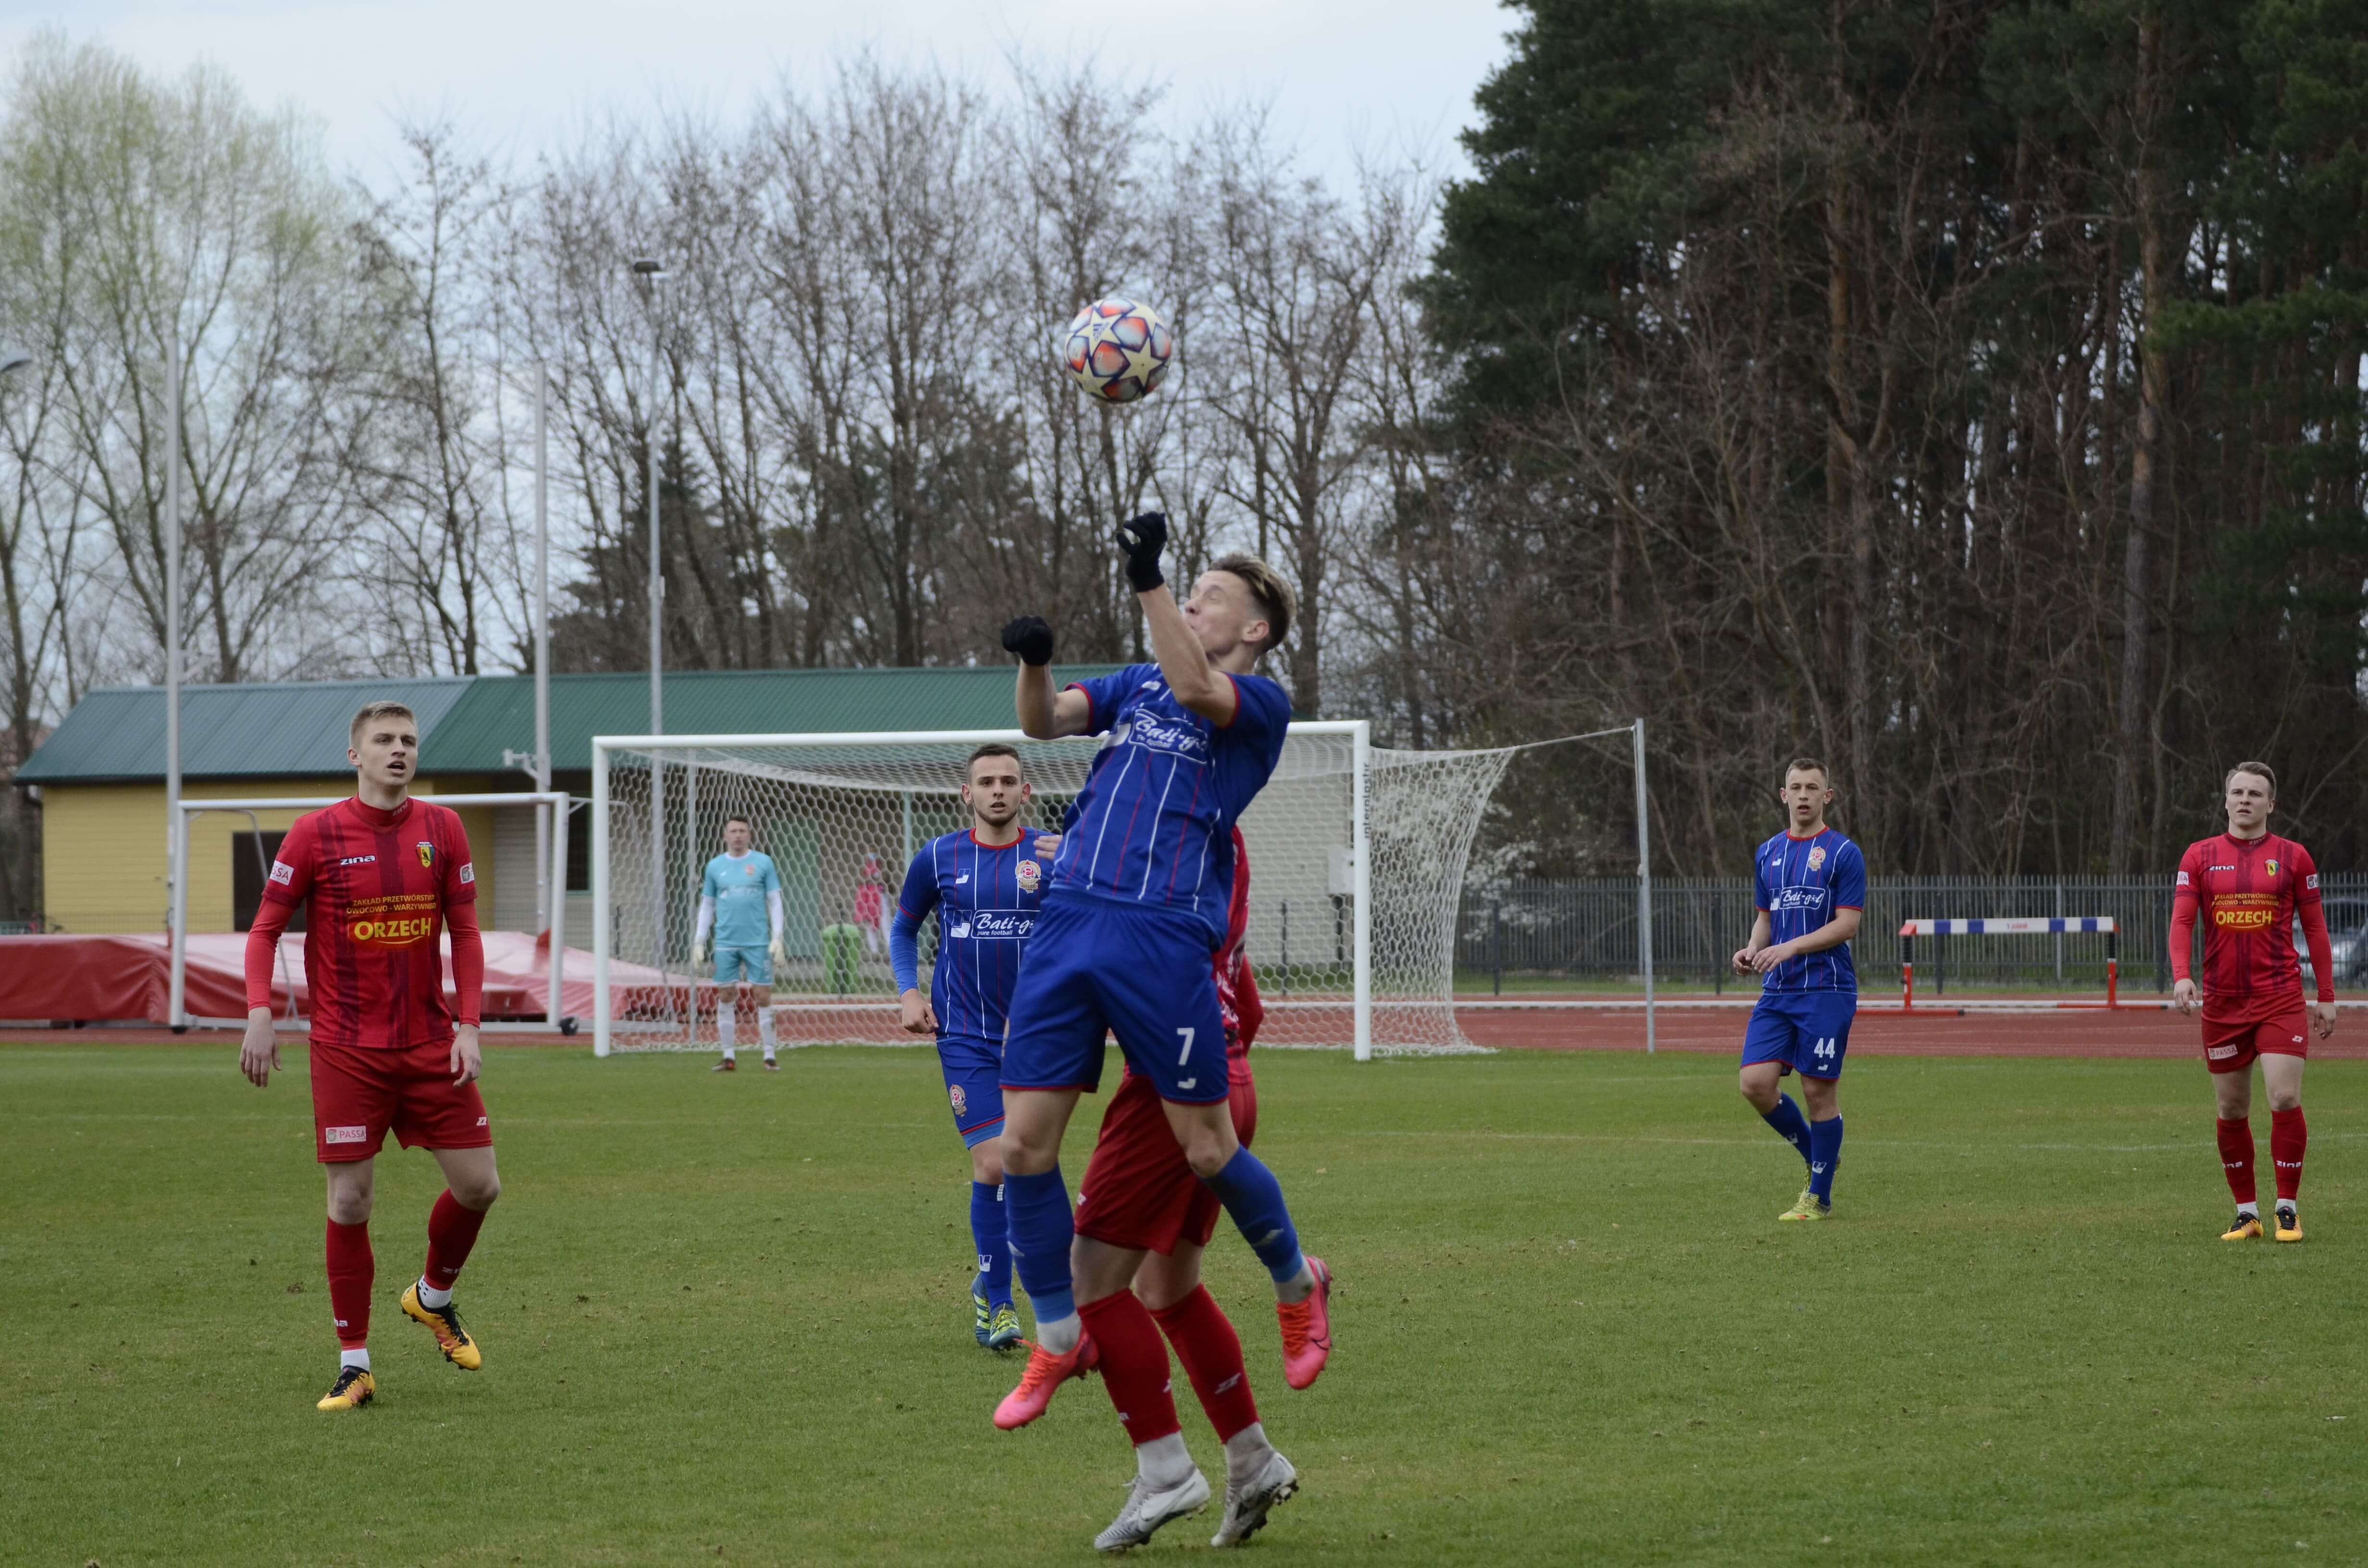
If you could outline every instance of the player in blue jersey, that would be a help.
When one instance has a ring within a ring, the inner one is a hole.
[[[775,964],[786,967],[784,909],[779,875],[770,858],[753,848],[753,827],[746,818],[734,815],[724,824],[725,852],[712,858],[704,871],[693,941],[693,967],[702,964],[712,943],[721,1059],[712,1071],[729,1072],[736,1070],[736,1002],[755,1008],[765,1069],[779,1071],[769,994]]]
[[[998,1142],[1005,1121],[1000,1078],[1008,1011],[1023,949],[1036,922],[1045,869],[1019,820],[1032,792],[1015,748],[993,742],[974,749],[966,762],[962,796],[973,816],[970,827],[933,839],[916,853],[905,874],[891,922],[890,957],[901,994],[902,1027],[913,1034],[934,1034],[953,1122],[972,1158],[971,1220],[978,1268],[972,1289],[974,1338],[982,1346],[1000,1350],[1019,1342],[1022,1332],[1013,1301]],[[917,936],[932,908],[938,912],[939,936],[928,994],[919,988]]]
[[[1778,1218],[1785,1221],[1821,1221],[1831,1213],[1831,1188],[1844,1133],[1837,1093],[1858,996],[1849,944],[1859,929],[1865,900],[1866,868],[1858,846],[1826,824],[1825,812],[1836,797],[1821,762],[1798,757],[1788,765],[1779,799],[1786,812],[1787,829],[1757,848],[1754,866],[1758,914],[1748,942],[1732,957],[1737,974],[1760,974],[1763,989],[1747,1030],[1739,1078],[1740,1092],[1768,1123],[1800,1153],[1807,1167],[1808,1184],[1794,1204]],[[1779,1086],[1787,1072],[1800,1074],[1808,1116]]]
[[[1095,1358],[1124,1409],[1128,1389],[1161,1390],[1168,1380],[1166,1346],[1144,1303],[1128,1289],[1075,1307],[1071,1281],[1072,1210],[1057,1161],[1060,1142],[1078,1094],[1099,1085],[1106,1032],[1115,1032],[1130,1069],[1149,1082],[1190,1168],[1216,1195],[1274,1279],[1289,1383],[1302,1389],[1314,1381],[1330,1349],[1327,1269],[1303,1255],[1278,1182],[1239,1140],[1230,1114],[1226,1044],[1212,959],[1224,940],[1234,874],[1233,826],[1280,761],[1291,714],[1288,695],[1254,667],[1287,633],[1293,605],[1288,587],[1264,562],[1238,554],[1214,562],[1180,607],[1163,580],[1166,517],[1146,513],[1116,530],[1156,661],[1055,690],[1049,673],[1053,632],[1042,619],[1025,616],[1004,629],[1003,644],[1020,657],[1016,699],[1021,730],[1037,738],[1108,733],[1062,839],[1046,899],[1015,993],[1004,1063],[1006,1189],[1011,1252],[1037,1318],[1037,1340],[1021,1383],[996,1412],[998,1426],[1030,1421],[1058,1383]],[[1120,1519],[1097,1544],[1131,1544],[1205,1503],[1210,1492],[1176,1432],[1137,1445],[1138,1479]]]

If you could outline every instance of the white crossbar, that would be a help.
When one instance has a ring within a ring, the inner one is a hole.
[[[2021,917],[1977,919],[1908,919],[1898,931],[1901,937],[1941,935],[1990,935],[2077,933],[2116,933],[2117,926],[2113,916],[2085,917]]]

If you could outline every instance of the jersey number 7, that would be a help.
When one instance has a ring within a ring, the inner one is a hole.
[[[1196,1031],[1194,1028],[1187,1027],[1179,1027],[1177,1030],[1183,1042],[1178,1060],[1179,1066],[1188,1064],[1190,1053],[1193,1044]]]

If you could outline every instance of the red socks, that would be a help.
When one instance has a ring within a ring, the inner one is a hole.
[[[326,1221],[325,1262],[333,1315],[342,1350],[357,1350],[366,1348],[375,1264],[366,1221],[347,1226],[332,1220]]]
[[[1107,1391],[1132,1443],[1138,1446],[1181,1431],[1173,1399],[1167,1349],[1149,1312],[1131,1290],[1124,1290],[1078,1307],[1085,1329],[1099,1346],[1099,1368]]]
[[[2272,1110],[2271,1140],[2276,1191],[2280,1201],[2296,1201],[2308,1135],[2303,1109],[2298,1106],[2290,1110]]]
[[[1258,1420],[1236,1331],[1203,1285],[1177,1303],[1152,1313],[1182,1362],[1203,1409],[1221,1440],[1226,1441]]]
[[[422,1275],[427,1284],[437,1290],[450,1290],[473,1246],[486,1212],[465,1208],[448,1188],[440,1195],[432,1209],[428,1222],[428,1245]]]
[[[2238,1205],[2251,1204],[2257,1200],[2254,1169],[2254,1142],[2248,1120],[2215,1119],[2217,1138],[2226,1180]]]

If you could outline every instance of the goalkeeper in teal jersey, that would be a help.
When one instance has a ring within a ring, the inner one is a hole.
[[[783,941],[785,920],[780,881],[771,858],[753,848],[753,828],[746,817],[733,816],[724,824],[725,852],[710,860],[703,876],[693,944],[693,965],[701,963],[712,946],[721,1058],[714,1072],[736,1070],[736,1001],[754,1006],[766,1070],[778,1071],[770,994],[774,966],[787,962]]]

